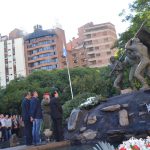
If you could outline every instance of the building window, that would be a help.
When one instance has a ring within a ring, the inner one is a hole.
[[[41,58],[52,56],[56,55],[56,52],[52,52],[50,53],[46,53],[34,56],[29,59],[34,60]]]
[[[91,34],[89,34],[85,36],[87,37],[85,38],[91,38]]]
[[[75,64],[78,63],[78,58],[76,57],[75,56],[73,61]]]
[[[100,53],[97,53],[96,56],[100,56]]]
[[[108,38],[104,38],[104,42],[108,42],[110,40]]]
[[[27,45],[27,48],[32,48],[37,46],[44,45],[51,44],[55,42],[54,40],[45,40],[47,41],[43,41],[36,43],[32,43],[34,44]],[[34,38],[33,40],[35,40]]]
[[[92,47],[88,48],[89,53],[91,51],[93,51],[93,47]]]
[[[75,52],[74,54],[71,55],[75,58],[76,56]]]
[[[102,63],[102,60],[98,60],[98,63]]]
[[[92,43],[92,39],[91,41],[87,41],[86,43],[87,45],[91,45]]]
[[[93,42],[94,44],[98,44],[100,42],[98,40],[94,40]]]
[[[103,34],[103,36],[107,35],[107,31],[105,31],[101,34]]]
[[[30,42],[31,44],[31,42],[35,42],[37,40],[35,39],[31,39]]]
[[[108,50],[107,55],[110,55],[111,53],[111,51],[109,51]]]
[[[5,59],[9,58],[8,57],[7,53],[6,55],[5,53]]]
[[[99,47],[95,47],[95,50],[99,50]]]
[[[57,63],[56,65],[44,66],[39,69],[46,70],[50,70],[57,69]]]
[[[109,44],[108,44],[104,46],[106,47],[104,48],[110,48]]]
[[[91,65],[95,65],[96,64],[96,60],[92,61],[90,61],[90,63]]]
[[[88,54],[88,58],[95,58],[95,54]]]
[[[34,67],[40,65],[49,63],[54,62],[58,62],[58,59],[56,58],[52,58],[54,59],[49,59],[38,61],[34,63],[33,63],[29,66]]]
[[[35,54],[39,52],[50,50],[55,50],[55,46],[53,45],[54,46],[50,46],[39,48],[38,48],[32,51],[31,54]]]

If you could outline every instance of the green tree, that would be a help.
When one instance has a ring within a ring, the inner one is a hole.
[[[136,0],[131,4],[129,4],[129,9],[130,13],[127,14],[125,10],[123,10],[120,14],[121,17],[123,17],[123,22],[127,21],[130,22],[130,25],[128,29],[124,32],[120,34],[120,37],[118,41],[118,47],[123,48],[124,48],[125,44],[130,38],[134,37],[134,36],[142,24],[142,23],[146,21],[145,26],[145,27],[149,28],[150,26],[150,0]]]
[[[28,91],[32,91],[36,90],[39,94],[39,98],[42,99],[44,91],[45,92],[51,92],[52,88],[57,88],[59,92],[61,101],[62,105],[63,104],[67,101],[71,100],[71,95],[69,83],[67,69],[62,69],[64,70],[58,70],[46,71],[42,70],[36,71],[29,75],[28,77],[24,78],[17,78],[13,80],[7,85],[5,89],[0,89],[0,112],[3,113],[8,113],[8,111],[11,113],[21,113],[21,101],[25,92]],[[109,71],[110,71],[108,67],[103,67],[105,68],[78,68],[70,69],[71,79],[72,83],[73,91],[75,97],[83,93],[95,93],[96,95],[100,95],[100,94],[105,97],[113,96],[111,95],[115,94],[115,92],[114,88],[112,88],[113,81],[112,79],[108,77]]]

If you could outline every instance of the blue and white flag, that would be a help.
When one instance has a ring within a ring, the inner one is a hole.
[[[67,51],[63,43],[63,56],[66,57],[67,55]]]

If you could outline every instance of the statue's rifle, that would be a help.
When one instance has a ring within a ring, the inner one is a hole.
[[[144,20],[137,32],[135,34],[133,38],[137,38],[138,35],[141,30],[145,24],[146,22],[146,20]]]

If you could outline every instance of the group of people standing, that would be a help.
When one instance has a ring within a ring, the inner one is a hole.
[[[24,97],[22,101],[22,117],[23,117],[26,141],[26,145],[37,145],[41,144],[41,128],[43,122],[44,128],[44,129],[48,129],[54,132],[53,133],[53,134],[56,141],[62,141],[63,139],[63,133],[62,120],[62,116],[63,112],[62,107],[60,103],[58,92],[59,91],[55,90],[51,93],[51,95],[48,93],[44,93],[42,102],[39,100],[37,91],[29,92],[25,93]]]
[[[17,138],[18,137],[22,136],[23,131],[22,130],[23,126],[22,121],[22,117],[17,115],[11,115],[5,114],[7,115],[1,114],[0,115],[0,142],[8,141],[14,133],[15,135],[16,133]]]

